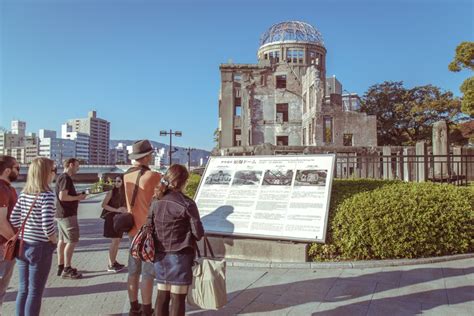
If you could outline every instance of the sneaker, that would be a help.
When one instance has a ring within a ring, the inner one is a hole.
[[[112,272],[116,273],[124,269],[125,265],[123,265],[119,263],[116,260],[113,265],[109,265],[107,269],[108,272]]]
[[[66,278],[73,279],[78,279],[82,278],[82,274],[77,271],[77,269],[69,267],[67,268],[65,268],[61,276],[62,276],[63,279],[68,279]]]
[[[57,276],[61,276],[63,272],[64,268],[64,265],[58,265]]]

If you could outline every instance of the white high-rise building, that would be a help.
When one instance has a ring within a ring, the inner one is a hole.
[[[71,132],[80,132],[89,135],[89,164],[107,164],[109,159],[110,124],[108,121],[97,117],[96,111],[90,111],[87,118],[77,119],[71,119],[67,121],[67,125],[71,126]]]
[[[26,132],[26,122],[17,120],[13,120],[12,122],[11,120],[11,132],[14,134],[21,135],[19,136],[24,137]]]
[[[66,123],[62,125],[61,132],[61,138],[65,139],[74,140],[75,142],[75,148],[76,158],[84,162],[89,163],[89,148],[90,138],[88,134],[79,132],[73,132],[72,127]]]

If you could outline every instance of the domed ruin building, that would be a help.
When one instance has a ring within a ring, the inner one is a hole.
[[[239,64],[229,63],[220,65],[221,79],[221,87],[219,101],[218,149],[232,148],[234,153],[240,147],[244,152],[253,146],[269,143],[275,146],[301,146],[305,147],[320,146],[377,146],[376,118],[359,112],[360,98],[356,93],[345,93],[341,83],[334,77],[326,78],[326,49],[320,32],[314,27],[304,22],[290,21],[276,24],[269,28],[261,37],[257,64]]]

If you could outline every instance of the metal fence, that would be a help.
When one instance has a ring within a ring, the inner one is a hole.
[[[359,155],[355,153],[340,154],[336,154],[335,178],[369,178],[376,179],[412,181],[421,182],[428,181],[450,183],[456,185],[466,185],[470,182],[474,181],[474,155],[404,155],[400,154],[382,155],[378,154],[366,155]]]

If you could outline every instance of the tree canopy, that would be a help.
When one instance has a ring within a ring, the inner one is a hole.
[[[450,71],[457,72],[461,71],[463,69],[474,70],[474,42],[463,42],[457,46],[455,55],[454,60],[450,63],[448,67]],[[467,114],[473,116],[474,114],[474,77],[471,76],[464,81],[460,87],[460,91],[463,93],[462,106],[462,111]]]
[[[377,131],[378,145],[412,145],[421,140],[431,141],[432,125],[435,121],[445,120],[452,125],[456,116],[461,112],[461,103],[460,99],[454,97],[452,93],[448,91],[443,91],[439,88],[431,85],[419,86],[408,89],[403,86],[403,82],[386,82],[380,84],[376,84],[370,87],[362,98],[361,111],[377,117]]]

